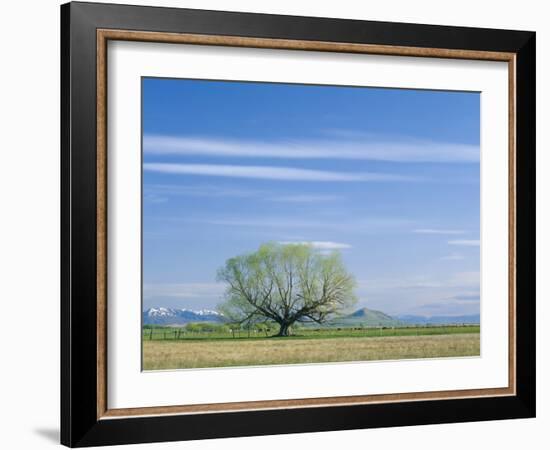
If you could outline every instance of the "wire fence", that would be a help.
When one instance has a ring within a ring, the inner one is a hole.
[[[464,324],[447,325],[400,326],[394,327],[383,326],[373,327],[340,327],[320,328],[292,328],[290,338],[320,338],[353,337],[378,337],[411,336],[480,333],[480,325]],[[226,339],[257,339],[275,337],[278,331],[277,327],[254,329],[256,328],[221,327],[217,329],[189,329],[185,327],[144,326],[142,336],[144,340],[170,340],[174,341],[183,340]]]

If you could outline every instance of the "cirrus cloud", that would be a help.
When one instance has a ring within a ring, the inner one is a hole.
[[[279,244],[287,245],[291,244],[298,245],[308,245],[315,249],[324,250],[331,250],[348,249],[352,247],[350,244],[328,241],[279,241]]]
[[[414,232],[412,233],[422,234],[430,234],[445,235],[449,235],[464,234],[465,232],[464,230],[460,230],[438,229],[416,229],[412,231]]]
[[[413,139],[391,140],[387,138],[367,138],[360,136],[337,139],[290,139],[271,142],[247,139],[217,139],[199,136],[181,136],[145,135],[143,139],[143,148],[145,153],[155,155],[190,155],[253,158],[317,159],[373,160],[395,162],[479,163],[480,154],[479,145],[460,144]]]
[[[178,174],[223,177],[295,181],[318,182],[373,182],[396,181],[416,181],[420,179],[414,177],[383,173],[371,173],[343,172],[303,169],[291,167],[269,166],[251,166],[235,165],[201,164],[159,163],[144,163],[142,168],[146,171],[170,174]]]
[[[480,244],[480,240],[452,240],[448,241],[449,246],[450,245],[461,246],[479,246]]]

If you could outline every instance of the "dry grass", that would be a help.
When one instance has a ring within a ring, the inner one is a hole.
[[[475,356],[480,355],[480,335],[476,333],[429,336],[412,336],[369,338],[307,339],[269,339],[239,341],[225,340],[201,342],[197,341],[143,341],[143,370],[150,370],[239,366],[332,362],[444,357]]]

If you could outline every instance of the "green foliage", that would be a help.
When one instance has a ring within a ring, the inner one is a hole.
[[[190,332],[214,333],[227,333],[230,331],[229,327],[225,325],[206,322],[202,323],[195,322],[193,323],[189,323],[185,325],[184,330]]]

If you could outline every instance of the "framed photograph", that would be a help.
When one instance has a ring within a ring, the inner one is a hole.
[[[62,339],[61,442],[70,447],[535,417],[535,33],[531,32],[71,2],[61,7]]]

